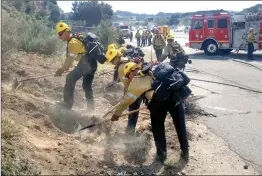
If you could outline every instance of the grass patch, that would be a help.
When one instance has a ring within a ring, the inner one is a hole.
[[[2,121],[2,133],[1,133],[3,141],[4,140],[11,140],[15,137],[19,135],[19,131],[18,130],[11,122],[11,121],[4,119]]]

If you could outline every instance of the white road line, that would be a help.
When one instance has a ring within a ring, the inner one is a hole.
[[[249,113],[247,111],[243,111],[231,109],[227,109],[222,107],[218,107],[205,105],[201,105],[201,106],[216,110],[225,111],[232,112],[245,113]]]

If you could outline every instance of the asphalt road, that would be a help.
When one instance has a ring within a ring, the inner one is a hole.
[[[251,163],[262,173],[262,97],[262,93],[257,93],[237,88],[216,84],[196,81],[192,80],[191,83],[195,95],[201,95],[206,96],[198,101],[199,105],[206,111],[217,116],[218,117],[203,117],[204,121],[208,128],[217,135],[223,138],[228,145],[230,149],[240,155],[242,158]],[[237,54],[233,52],[231,54],[222,56],[207,56],[201,51],[197,51],[184,46],[188,39],[187,35],[180,33],[175,33],[176,40],[181,44],[189,55],[193,63],[187,67],[187,71],[186,71],[191,78],[203,79],[239,85],[253,89],[262,91],[262,51],[258,51],[254,53],[255,61],[246,61],[246,52],[242,51]],[[251,66],[233,61],[232,59],[237,59],[252,64],[261,69],[261,70]],[[194,72],[193,69],[198,69],[205,72],[205,73]],[[151,47],[145,47],[144,50],[149,50]],[[131,44],[136,45],[136,39]]]

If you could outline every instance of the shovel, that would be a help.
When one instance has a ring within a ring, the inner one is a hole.
[[[111,119],[104,119],[104,120],[94,123],[91,124],[87,126],[80,129],[79,130],[79,134],[80,132],[80,131],[93,127],[103,123],[111,121]],[[118,117],[121,117],[132,114],[141,110],[146,109],[148,108],[146,107],[144,107],[142,108],[128,112],[128,113],[123,114],[120,116]],[[108,115],[114,108],[115,110],[116,105],[110,112],[108,112],[104,115],[102,116],[104,117]]]
[[[53,76],[54,76],[54,73],[50,74],[48,74],[34,77],[28,78],[18,81],[16,77],[15,79],[12,83],[12,90],[16,90],[26,81],[33,80],[46,77]],[[67,73],[71,71],[66,71],[62,73]]]
[[[46,74],[48,75],[44,75],[35,77],[28,78],[18,81],[16,77],[15,79],[12,83],[12,90],[16,90],[17,89],[26,81],[32,80],[45,77],[53,76],[55,74]]]

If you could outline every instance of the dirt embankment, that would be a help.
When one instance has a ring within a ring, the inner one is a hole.
[[[50,77],[29,81],[24,84],[15,92],[10,92],[7,85],[7,80],[10,80],[10,75],[18,77],[19,79],[46,74],[54,73],[59,64],[58,58],[51,58],[29,54],[19,53],[13,55],[11,67],[7,66],[2,67],[2,119],[3,158],[2,173],[9,174],[19,173],[30,174],[45,174],[55,175],[68,174],[81,175],[86,174],[90,175],[101,174],[144,174],[144,175],[161,173],[164,174],[255,174],[254,170],[246,165],[238,156],[229,150],[224,142],[209,131],[198,119],[187,116],[187,120],[188,134],[190,142],[190,161],[187,165],[179,159],[179,143],[177,139],[175,130],[170,118],[167,118],[166,125],[166,130],[168,150],[168,159],[164,166],[154,162],[155,151],[153,139],[150,129],[150,121],[148,111],[145,110],[140,113],[138,125],[137,129],[138,133],[138,137],[129,137],[124,135],[124,133],[127,122],[126,117],[114,123],[110,122],[103,125],[92,128],[83,132],[81,140],[77,134],[67,134],[64,132],[73,131],[78,119],[83,126],[95,121],[102,120],[98,118],[82,118],[78,115],[85,106],[84,95],[81,86],[81,80],[77,84],[75,94],[75,113],[61,112],[52,115],[50,111],[57,101],[62,100],[62,93],[65,80],[65,76],[59,77]],[[123,92],[123,88],[120,83],[111,87],[105,91],[103,87],[113,79],[112,73],[96,76],[93,87],[95,96],[96,112],[99,115],[103,114],[121,99]],[[98,71],[105,70],[113,70],[113,66],[102,66]]]

